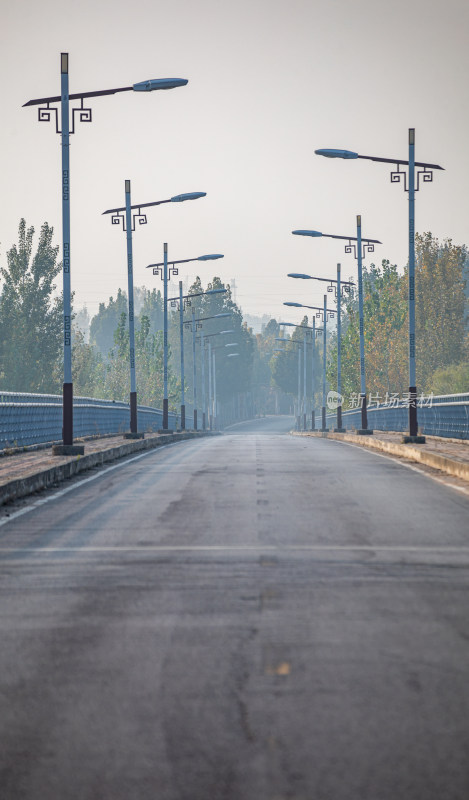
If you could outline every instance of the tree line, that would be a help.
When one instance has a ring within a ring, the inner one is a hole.
[[[61,393],[63,360],[62,297],[55,287],[62,266],[58,259],[59,247],[53,243],[53,228],[43,223],[34,249],[34,228],[21,219],[17,243],[6,253],[6,264],[0,267],[2,282],[0,301],[0,389],[8,392]],[[183,318],[190,324],[193,309],[196,319],[229,312],[229,317],[207,320],[197,329],[196,370],[199,384],[201,372],[201,332],[216,347],[218,396],[222,404],[242,396],[254,413],[289,413],[298,388],[298,350],[312,318],[305,315],[291,334],[280,334],[280,324],[272,318],[256,336],[244,320],[241,309],[234,302],[230,291],[216,275],[205,288],[198,277],[190,288]],[[469,391],[469,347],[467,291],[468,256],[466,246],[438,240],[428,233],[416,237],[416,318],[418,391],[439,394]],[[367,391],[382,401],[387,394],[408,391],[408,329],[407,272],[385,260],[364,270],[364,320]],[[116,296],[100,303],[97,314],[89,321],[84,310],[74,315],[73,344],[73,378],[75,395],[127,401],[129,389],[128,297],[121,288]],[[136,362],[139,403],[155,407],[163,406],[163,301],[160,289],[136,287]],[[342,384],[345,401],[359,390],[359,330],[357,293],[344,300],[342,319]],[[177,410],[181,391],[179,313],[174,303],[169,308],[169,397],[171,409]],[[337,336],[332,323],[328,323],[327,378],[329,387],[336,388]],[[186,402],[192,403],[192,335],[189,324],[184,326]],[[314,364],[316,405],[321,405],[323,340],[316,340]],[[313,358],[312,341],[308,331],[307,394],[311,399]],[[223,293],[200,295],[208,289],[227,289]],[[79,326],[90,327],[88,340]],[[230,344],[237,357],[228,358]],[[304,370],[301,365],[301,395]]]

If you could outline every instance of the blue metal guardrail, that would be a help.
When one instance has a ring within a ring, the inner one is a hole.
[[[425,398],[422,405],[418,407],[418,420],[419,430],[422,434],[453,438],[469,439],[469,394],[457,394]],[[398,406],[381,405],[377,407],[370,406],[367,410],[369,427],[374,430],[405,432],[408,428],[408,405],[402,403]],[[342,424],[347,430],[361,428],[361,409],[342,411]],[[327,414],[326,419],[328,427],[332,429],[336,423],[336,414]]]
[[[0,450],[10,447],[19,447],[60,441],[62,437],[62,396],[4,392],[0,392]],[[123,402],[81,397],[74,397],[74,434],[75,438],[93,435],[116,434],[129,430],[130,414],[129,405]],[[156,431],[162,427],[162,410],[144,406],[138,406],[138,429],[145,432]],[[175,413],[169,413],[169,429],[176,429],[179,418]]]

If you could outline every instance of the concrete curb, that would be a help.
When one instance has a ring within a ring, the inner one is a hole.
[[[82,472],[115,460],[140,452],[153,449],[165,444],[196,438],[219,435],[219,432],[199,432],[175,433],[127,442],[119,446],[82,456],[72,457],[67,462],[9,482],[0,486],[0,506],[12,500],[18,499],[66,480]]]
[[[469,481],[469,463],[453,458],[432,453],[411,445],[400,444],[351,434],[312,432],[301,432],[293,431],[291,435],[334,439],[340,441],[350,442],[355,445],[369,449],[387,453],[435,468],[450,475]]]

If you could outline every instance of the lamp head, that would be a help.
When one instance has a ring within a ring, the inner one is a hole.
[[[171,79],[154,79],[140,82],[133,85],[132,88],[135,91],[148,91],[146,92],[162,89],[171,89],[186,85],[189,81],[186,79],[173,78]]]
[[[170,202],[182,202],[187,200],[191,200],[198,199],[207,195],[205,192],[193,192],[191,193],[180,194],[170,198]]]
[[[214,260],[219,259],[224,257],[224,255],[222,254],[206,254],[208,255],[203,255],[197,258],[197,260],[202,261]]]
[[[294,307],[303,307],[303,305],[299,303],[291,302],[284,302],[283,304],[287,306]]]
[[[315,237],[320,237],[324,235],[321,232],[312,230],[294,230],[291,234],[297,235]]]
[[[312,279],[312,276],[306,275],[308,274],[294,273],[289,273],[288,276],[289,277],[301,279]]]
[[[317,154],[329,158],[355,159],[358,158],[358,153],[352,151],[335,149],[319,149],[314,151]]]

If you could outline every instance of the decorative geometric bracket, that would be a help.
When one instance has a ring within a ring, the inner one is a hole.
[[[38,122],[51,122],[51,116],[54,115],[56,131],[57,134],[61,134],[62,132],[59,126],[58,111],[58,106],[51,106],[50,102],[47,102],[45,106],[38,106]],[[72,117],[72,124],[69,133],[71,135],[75,133],[75,115],[77,114],[80,122],[88,123],[92,122],[92,109],[88,107],[84,107],[84,102],[82,97],[80,107],[71,107]]]
[[[126,224],[126,218],[124,212],[114,212],[111,217],[111,224],[116,225],[122,224],[123,231],[126,232],[127,229]],[[132,215],[132,225],[131,230],[135,232],[136,226],[136,220],[138,219],[140,225],[147,224],[147,218],[146,214],[141,213],[140,207],[137,212]]]
[[[162,281],[164,278],[164,266],[157,266],[159,267],[154,267],[152,271],[154,276],[160,275]],[[169,265],[168,274],[168,279],[171,279],[171,276],[175,276],[179,275],[178,268],[173,265]]]
[[[374,253],[374,244],[370,243],[362,242],[362,258],[365,259],[367,253]],[[349,254],[353,253],[355,259],[357,259],[357,245],[353,243],[349,239],[349,244],[345,246],[345,253]],[[401,175],[404,173],[400,173]]]
[[[433,170],[426,167],[416,171],[416,184],[414,190],[416,192],[420,190],[420,176],[422,176],[422,182],[424,183],[433,182]],[[407,184],[407,171],[400,171],[400,165],[398,164],[396,169],[390,173],[390,178],[392,183],[399,183],[403,178],[404,190],[406,192],[410,191]]]
[[[331,279],[331,283],[327,288],[327,292],[334,293],[334,298],[337,299],[337,282]],[[347,284],[341,284],[341,298],[344,298],[345,294],[350,295],[351,287]]]

